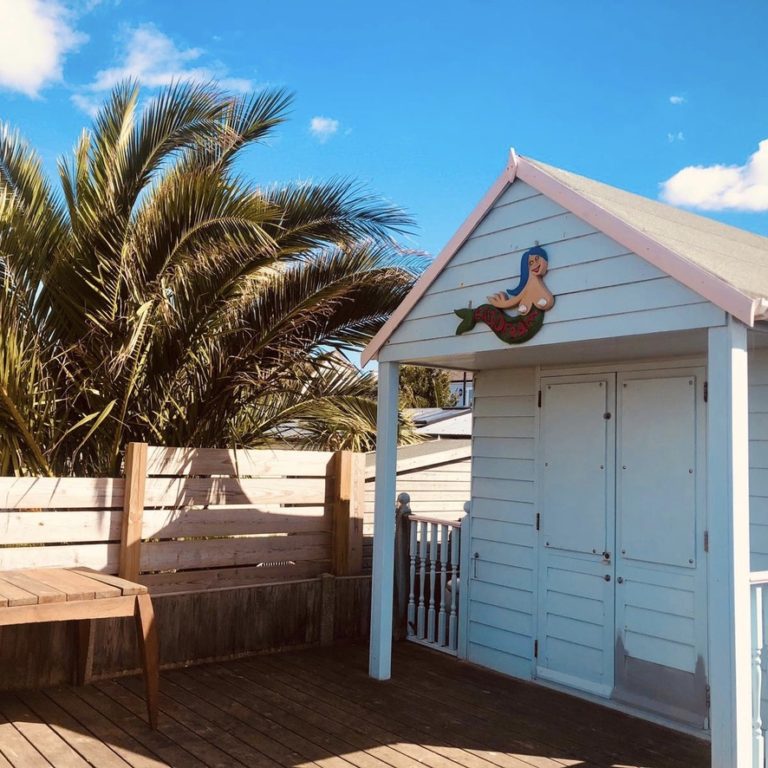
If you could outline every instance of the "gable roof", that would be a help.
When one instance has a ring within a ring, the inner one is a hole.
[[[518,178],[725,311],[752,327],[757,319],[768,319],[768,238],[757,235],[515,154],[512,149],[507,165],[477,206],[418,281],[397,309],[363,351],[363,365],[374,357],[467,239],[507,187]]]

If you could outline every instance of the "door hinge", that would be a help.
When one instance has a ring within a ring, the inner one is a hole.
[[[538,392],[538,408],[541,408],[542,406],[542,392],[541,388]]]
[[[538,650],[539,646],[538,639],[534,639],[534,658],[538,659]]]
[[[540,531],[541,514],[537,512],[535,521],[536,531]]]
[[[709,532],[705,530],[704,533],[704,552],[709,552]]]
[[[707,710],[709,711],[711,707],[711,689],[709,685],[707,685],[705,691],[705,701]]]
[[[705,403],[709,402],[708,401],[708,381],[705,381],[703,385],[703,398]]]

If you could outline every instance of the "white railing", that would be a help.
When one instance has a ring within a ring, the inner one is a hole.
[[[752,727],[753,747],[752,762],[753,768],[766,768],[765,759],[765,733],[763,713],[763,698],[766,663],[768,659],[768,652],[765,647],[766,637],[765,631],[764,596],[765,589],[768,585],[768,571],[750,573],[752,630],[751,647],[752,671]]]
[[[408,575],[407,639],[456,656],[458,647],[458,637],[461,524],[459,520],[443,520],[425,516],[408,515],[409,546],[408,551],[409,568]]]

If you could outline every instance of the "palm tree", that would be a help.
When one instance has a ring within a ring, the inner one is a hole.
[[[70,157],[59,161],[59,191],[46,177],[36,152],[6,126],[0,133],[0,473],[112,473],[118,470],[122,447],[128,439],[189,446],[257,446],[291,432],[309,446],[370,448],[375,428],[374,381],[342,357],[365,343],[407,293],[421,264],[420,256],[403,251],[393,239],[411,224],[404,212],[363,192],[355,183],[344,180],[265,187],[253,184],[237,172],[235,162],[243,148],[262,142],[285,119],[291,98],[279,89],[236,99],[209,85],[175,83],[139,109],[136,83],[119,85],[98,113],[91,131],[83,131]]]

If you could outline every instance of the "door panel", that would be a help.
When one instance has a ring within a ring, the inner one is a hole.
[[[605,696],[610,695],[613,680],[614,598],[613,572],[610,550],[614,535],[614,433],[611,418],[614,400],[614,376],[543,378],[538,474],[540,506],[538,640],[537,676]]]
[[[542,460],[541,467],[542,489],[541,503],[546,512],[541,519],[541,532],[546,547],[570,552],[601,553],[606,550],[607,483],[606,479],[607,439],[608,383],[607,379],[543,383],[541,424]]]
[[[705,437],[701,370],[619,374],[617,412],[617,520],[616,597],[617,651],[615,662],[615,698],[700,726],[706,724],[706,574],[703,547],[705,479],[703,475]]]
[[[619,418],[619,474],[618,487],[621,516],[619,547],[623,558],[686,567],[695,567],[696,455],[696,413],[695,380],[693,376],[672,376],[664,378],[627,379],[621,382],[621,408]]]

